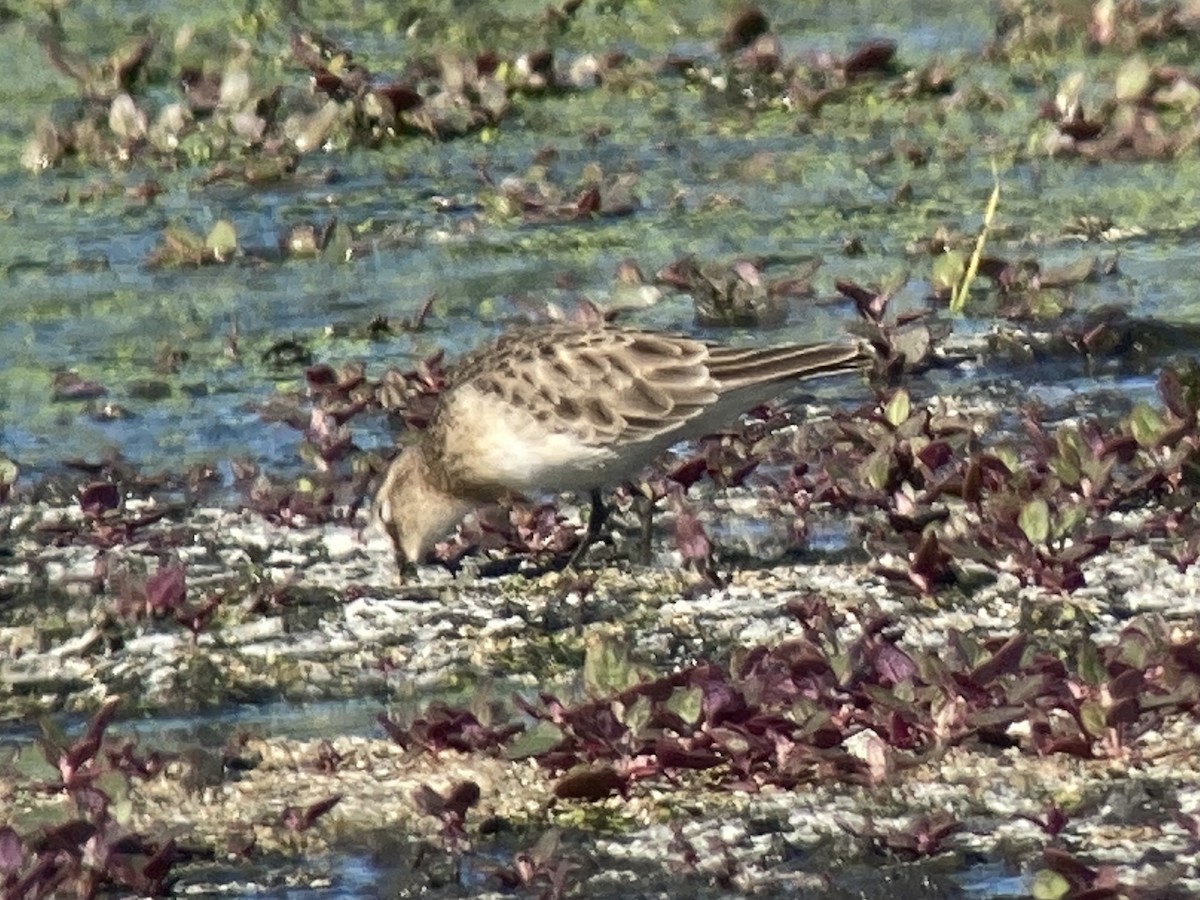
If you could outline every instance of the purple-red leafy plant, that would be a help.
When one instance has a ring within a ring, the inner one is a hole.
[[[557,829],[548,829],[530,849],[516,853],[510,864],[489,866],[490,875],[499,881],[503,889],[510,891],[519,890],[528,891],[541,887],[543,891],[538,896],[543,900],[560,900],[566,895],[569,876],[579,867],[559,857],[562,833]]]
[[[69,796],[79,817],[23,835],[10,826],[0,827],[0,894],[6,898],[29,900],[59,896],[94,897],[104,892],[132,893],[143,896],[164,896],[170,891],[173,867],[187,856],[172,839],[156,841],[122,827],[109,813],[113,798],[100,786],[104,776],[114,771],[128,778],[153,778],[161,772],[164,758],[155,752],[140,757],[129,740],[115,749],[109,746],[105,734],[120,702],[115,698],[107,701],[89,722],[80,737],[71,740],[47,722],[38,741],[47,762],[59,773],[59,780],[40,785],[40,790]]]
[[[646,779],[673,780],[686,771],[705,771],[711,782],[752,792],[770,784],[790,789],[816,779],[878,784],[899,776],[905,768],[951,746],[978,744],[1017,747],[1028,753],[1136,757],[1140,736],[1161,728],[1168,715],[1189,714],[1200,700],[1200,657],[1195,642],[1177,642],[1158,619],[1136,620],[1107,648],[1073,642],[1062,646],[1024,634],[978,641],[952,630],[939,652],[905,649],[899,624],[884,616],[865,619],[862,636],[844,645],[838,636],[838,618],[817,598],[792,606],[806,626],[806,636],[741,652],[728,669],[705,663],[666,676],[646,679],[627,665],[620,674],[617,657],[593,682],[606,686],[591,699],[572,706],[545,692],[533,700],[514,695],[512,704],[532,724],[482,725],[473,714],[435,703],[407,729],[380,718],[396,741],[407,747],[505,754],[512,758],[532,758],[556,778],[552,792],[561,799],[592,801],[628,793]],[[911,849],[921,853],[938,843],[939,829],[930,825]],[[1029,737],[1016,737],[1009,728],[1020,721],[1029,723]],[[850,749],[856,735],[867,752]]]
[[[318,820],[334,808],[342,799],[341,795],[333,795],[315,802],[305,807],[290,805],[286,806],[280,815],[280,820],[291,832],[302,833],[312,828]]]
[[[419,785],[413,792],[413,801],[417,808],[427,815],[437,818],[441,823],[443,840],[452,848],[456,848],[465,837],[465,823],[467,812],[477,804],[481,797],[481,790],[478,784],[472,781],[462,781],[455,784],[444,794],[427,785]]]
[[[187,601],[186,566],[179,557],[172,557],[160,564],[157,570],[143,577],[127,567],[115,569],[109,576],[110,587],[116,596],[112,607],[117,618],[129,622],[138,622],[146,620],[174,622],[191,632],[194,640],[207,627],[222,602],[222,596],[216,593],[196,605]]]

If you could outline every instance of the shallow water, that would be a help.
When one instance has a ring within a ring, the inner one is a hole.
[[[66,457],[99,458],[114,450],[151,469],[246,455],[275,471],[297,469],[298,435],[287,426],[264,424],[252,404],[304,384],[300,367],[271,370],[259,357],[275,340],[294,336],[307,342],[317,363],[363,359],[375,376],[389,363],[405,366],[443,346],[454,355],[549,301],[569,309],[579,296],[606,303],[615,264],[631,256],[649,273],[687,251],[702,259],[761,254],[797,260],[814,254],[826,259],[815,286],[829,297],[834,278],[889,282],[904,266],[905,245],[944,223],[970,231],[978,225],[991,179],[983,134],[1026,129],[1040,95],[1011,89],[1008,74],[974,59],[993,27],[987,10],[964,4],[893,4],[844,2],[816,16],[798,9],[775,22],[787,56],[842,52],[871,36],[895,38],[905,64],[948,58],[960,80],[1000,86],[1016,101],[1007,110],[950,114],[936,127],[839,103],[798,131],[784,115],[747,129],[743,116],[671,86],[652,100],[600,89],[531,103],[484,142],[471,138],[440,144],[410,138],[374,152],[304,157],[298,185],[196,185],[204,169],[103,173],[71,166],[31,178],[10,158],[0,172],[5,197],[0,227],[4,315],[0,322],[0,449],[31,474],[52,470]],[[999,216],[1012,233],[1053,233],[1085,213],[1152,233],[1120,245],[1122,275],[1071,292],[1079,309],[1116,303],[1133,314],[1200,322],[1196,251],[1184,232],[1199,216],[1186,205],[1191,176],[1165,164],[1093,166],[1041,159],[1006,169]],[[244,248],[272,248],[292,226],[331,217],[379,236],[385,226],[399,226],[411,237],[401,246],[369,243],[366,255],[347,263],[296,261],[152,272],[142,265],[166,225],[179,221],[203,233],[219,218],[232,220]],[[637,172],[640,208],[632,217],[552,226],[480,219],[470,205],[481,190],[480,170],[496,180],[525,174],[539,148],[558,151],[546,167],[551,178],[570,188],[586,162],[599,161],[606,174]],[[635,30],[626,49],[640,58],[670,51],[708,55],[722,19],[680,9],[678,31]],[[7,85],[9,142],[16,151],[51,98],[68,98],[74,87],[52,70],[35,84],[19,79]],[[762,338],[740,332],[709,335],[734,341],[831,338],[853,320],[848,304],[796,304],[788,325]],[[90,9],[88,39],[98,47],[138,15],[150,11],[166,33],[195,16],[183,7],[155,3]],[[408,317],[435,292],[439,298],[427,332],[373,342],[337,335],[379,316]],[[901,138],[932,147],[961,138],[962,157],[934,153],[927,168],[867,162]],[[51,378],[69,368],[109,389],[103,401],[50,403]],[[117,194],[79,203],[79,191],[106,181],[130,185],[151,174],[166,190],[149,206]],[[626,321],[693,331],[690,298],[675,294]],[[993,250],[1014,256],[1035,253],[1046,266],[1112,250],[1100,244],[1035,247],[998,243]],[[336,20],[342,35],[366,53],[386,57],[387,35]],[[927,264],[917,259],[894,308],[920,308]],[[39,54],[30,22],[0,34],[0,51]],[[391,438],[380,423],[363,422],[359,446],[386,446]],[[172,348],[189,354],[176,373],[158,374],[154,359]],[[1054,390],[1064,373],[1029,373],[1033,392]],[[108,402],[122,407],[129,417],[97,422],[88,410]],[[135,388],[139,378],[162,382],[167,397],[146,400]],[[855,234],[868,252],[859,258],[840,257],[841,240]],[[895,205],[889,197],[906,180],[915,187],[914,201]],[[954,323],[961,332],[986,332],[992,322],[968,318]],[[705,200],[718,194],[737,198],[732,206],[706,211]],[[241,359],[227,359],[224,342],[236,327]],[[431,200],[437,196],[462,198],[468,206],[445,211]],[[580,137],[597,123],[610,130],[598,143]],[[208,24],[230,13],[217,8],[203,14]],[[332,181],[314,176],[326,167],[338,173]],[[68,17],[69,35],[83,31]]]
[[[257,878],[244,872],[211,873],[203,881],[188,878],[180,885],[191,897],[208,898],[251,895],[263,899],[338,900],[382,896],[384,887],[388,887],[392,894],[409,886],[404,873],[384,863],[378,856],[363,854],[314,861],[320,866],[319,884],[308,886],[289,884],[271,887],[271,879],[284,880],[283,872],[265,872]],[[903,885],[881,883],[869,871],[850,869],[842,872],[829,892],[809,893],[759,891],[754,896],[771,897],[827,897],[835,899],[878,896],[881,890],[901,890],[895,896],[933,898],[940,900],[996,900],[1029,896],[1029,881],[997,863],[980,865],[954,878],[907,879]],[[458,892],[448,892],[444,896],[507,896],[495,880],[467,871]],[[629,896],[626,889],[609,884],[600,887],[590,883],[584,887],[591,898],[619,898]]]

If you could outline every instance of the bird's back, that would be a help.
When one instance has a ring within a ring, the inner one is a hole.
[[[594,487],[634,473],[669,445],[722,427],[740,412],[778,393],[778,383],[863,368],[868,357],[853,344],[786,345],[774,347],[729,348],[682,336],[613,327],[548,326],[510,331],[466,357],[452,372],[429,436],[432,454],[455,487],[468,488],[482,499],[539,488],[567,490]]]

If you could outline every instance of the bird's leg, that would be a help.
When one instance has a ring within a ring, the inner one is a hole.
[[[410,579],[415,579],[417,575],[416,565],[408,560],[401,548],[395,527],[389,520],[379,519],[392,545],[397,575],[397,587],[404,587]]]
[[[638,563],[648,567],[652,561],[653,512],[656,501],[655,497],[649,494],[640,493],[635,502],[641,525],[638,548]]]
[[[399,587],[404,587],[409,584],[415,583],[419,580],[418,573],[418,568],[416,563],[407,559],[405,555],[397,546],[395,550],[394,555],[397,571],[397,583]]]
[[[610,509],[604,502],[599,489],[592,489],[590,493],[591,505],[586,531],[583,537],[573,552],[567,563],[567,568],[575,568],[589,548],[597,539],[603,526],[609,517]]]

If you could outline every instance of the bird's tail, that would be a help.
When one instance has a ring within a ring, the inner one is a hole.
[[[785,345],[763,348],[748,347],[744,348],[714,347],[710,352],[708,364],[710,373],[724,392],[757,385],[794,380],[803,380],[829,375],[867,370],[876,356],[869,344],[845,342],[802,345]]]

